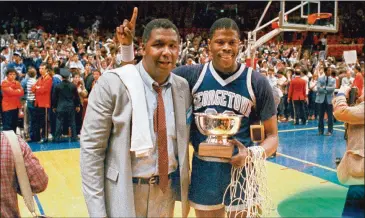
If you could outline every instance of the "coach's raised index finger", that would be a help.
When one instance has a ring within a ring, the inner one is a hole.
[[[134,7],[133,13],[130,21],[131,27],[132,28],[134,29],[135,27],[136,21],[138,14],[138,8],[136,7]]]

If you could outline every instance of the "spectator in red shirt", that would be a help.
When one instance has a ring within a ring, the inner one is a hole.
[[[295,125],[299,125],[299,119],[301,119],[302,124],[306,126],[306,118],[304,110],[304,104],[309,102],[306,93],[306,81],[300,77],[301,73],[301,71],[296,69],[295,73],[295,77],[291,82],[289,87],[288,98],[287,102],[293,101],[295,109]]]
[[[3,115],[2,113],[3,121],[3,130],[12,130],[16,132],[17,123],[18,119],[18,109],[21,108],[21,103],[20,98],[24,95],[24,91],[20,84],[16,79],[17,75],[17,71],[13,68],[9,68],[6,73],[6,79],[2,81],[1,86],[2,93],[3,97],[2,101],[2,105]]]
[[[361,72],[361,67],[359,66],[355,66],[354,70],[355,74],[355,78],[351,87],[357,87],[358,89],[358,96],[361,96],[362,95],[362,91],[364,86],[364,76]]]
[[[0,148],[1,152],[1,162],[0,181],[1,179],[0,217],[9,218],[20,217],[20,214],[18,206],[17,193],[20,194],[19,186],[18,181],[16,176],[15,165],[15,161],[13,157],[13,153],[9,142],[2,131],[1,134],[1,144]],[[22,151],[23,155],[24,162],[26,170],[29,180],[31,188],[32,193],[39,193],[45,190],[48,184],[48,177],[43,168],[40,164],[38,159],[34,155],[31,150],[29,146],[22,138],[18,137],[18,141]]]
[[[43,62],[40,66],[39,70],[41,77],[39,77],[36,83],[32,88],[32,92],[35,93],[35,104],[34,102],[35,110],[35,117],[33,117],[35,121],[34,126],[34,131],[36,135],[34,137],[35,140],[40,142],[40,143],[48,141],[48,132],[46,127],[47,117],[47,111],[49,107],[50,109],[51,104],[52,78],[49,74],[52,70],[50,66]],[[40,129],[43,129],[42,134],[43,139],[41,141]]]

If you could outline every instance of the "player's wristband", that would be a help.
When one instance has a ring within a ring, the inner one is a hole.
[[[341,96],[345,96],[345,94],[340,92],[335,96],[337,97]]]
[[[121,60],[124,62],[129,62],[134,60],[134,47],[133,43],[130,45],[121,45],[121,55],[122,53]]]

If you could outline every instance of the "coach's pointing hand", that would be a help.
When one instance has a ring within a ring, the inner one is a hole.
[[[136,21],[138,13],[138,8],[136,7],[134,7],[133,13],[131,18],[129,22],[126,18],[123,22],[123,24],[116,28],[116,33],[119,44],[120,43],[123,45],[128,45],[132,44],[135,33],[135,29]]]

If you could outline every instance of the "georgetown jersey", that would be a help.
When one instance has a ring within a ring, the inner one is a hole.
[[[237,114],[243,115],[240,128],[234,137],[237,139],[247,147],[251,146],[252,144],[250,137],[250,128],[249,124],[251,111],[253,110],[255,103],[255,96],[251,84],[252,68],[245,67],[242,63],[238,71],[226,79],[222,79],[213,67],[212,62],[205,64],[197,82],[192,90],[193,98],[193,113],[204,113],[207,109],[214,110],[218,113],[233,112]],[[197,152],[198,145],[208,137],[200,133],[194,121],[191,127],[191,140],[195,150]]]

